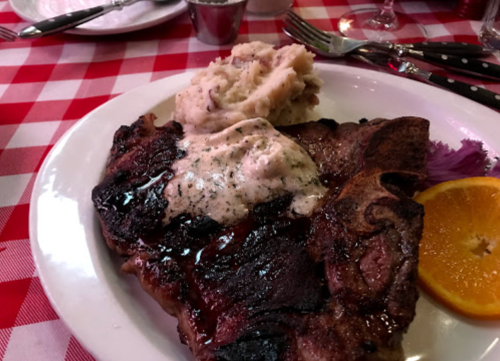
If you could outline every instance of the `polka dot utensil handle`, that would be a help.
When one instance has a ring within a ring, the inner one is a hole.
[[[409,50],[405,55],[429,63],[457,72],[478,77],[496,80],[500,80],[500,66],[496,64],[478,59],[472,59],[467,57],[444,54],[433,53],[424,51]]]
[[[357,59],[376,66],[388,71],[402,76],[414,78],[446,89],[470,99],[500,111],[500,94],[493,92],[477,86],[442,76],[420,69],[413,63],[384,52],[371,49],[358,49],[351,55]]]
[[[441,87],[452,91],[463,96],[500,111],[500,94],[490,91],[480,87],[456,80],[438,75],[431,72],[426,82],[437,85]]]
[[[429,52],[436,53],[453,55],[471,57],[480,57],[487,56],[493,53],[495,49],[474,44],[462,42],[421,42],[423,43],[401,44],[410,49]]]

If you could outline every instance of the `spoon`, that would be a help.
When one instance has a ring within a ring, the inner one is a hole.
[[[123,7],[131,5],[142,0],[112,0],[110,3],[90,8],[71,12],[47,19],[36,23],[21,30],[18,34],[19,38],[25,39],[36,38],[64,31],[70,29],[108,13],[115,10],[121,10]],[[172,0],[151,0],[157,2],[169,2]]]

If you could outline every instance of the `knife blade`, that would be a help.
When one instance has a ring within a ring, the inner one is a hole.
[[[413,63],[391,55],[387,53],[380,51],[368,49],[358,49],[352,55],[354,58],[378,67],[395,74],[420,80],[430,84],[438,86],[475,101],[493,108],[500,111],[500,94],[490,91],[474,85],[435,74],[431,72],[420,69]]]

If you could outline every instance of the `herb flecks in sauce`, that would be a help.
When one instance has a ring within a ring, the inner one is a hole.
[[[293,194],[293,199],[289,211],[291,215],[310,215],[319,199],[327,192],[318,180],[318,173],[316,165],[308,155],[297,143],[280,133],[264,118],[257,118],[242,121],[220,132],[208,135],[187,133],[180,143],[186,151],[186,157],[176,162],[173,168],[175,175],[168,184],[165,190],[165,195],[169,201],[165,221],[169,222],[172,218],[182,213],[190,213],[194,215],[206,215],[223,224],[233,224],[245,217],[255,204],[268,201],[285,194]]]

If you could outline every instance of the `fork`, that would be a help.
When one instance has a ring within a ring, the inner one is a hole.
[[[13,31],[4,27],[0,26],[0,39],[2,39],[10,42],[16,40],[17,38],[17,34]]]
[[[388,42],[381,42],[357,40],[339,36],[322,31],[306,21],[292,11],[288,10],[283,21],[285,25],[283,31],[294,40],[304,45],[312,51],[329,58],[336,58],[345,56],[361,48],[375,48],[400,57],[408,56],[417,59],[459,72],[475,76],[491,78],[496,80],[500,80],[500,66],[493,63],[464,57],[464,55],[460,56],[454,56],[450,54],[436,52],[437,47],[430,43],[411,44],[421,46],[419,50],[415,50],[403,44],[395,44]],[[443,48],[450,46],[454,49],[458,47],[466,48],[477,56],[478,50],[483,49],[481,46],[463,43],[447,43],[447,45],[443,44]],[[469,53],[463,50],[462,54]]]
[[[377,42],[356,40],[334,35],[323,31],[315,27],[296,14],[292,11],[288,10],[283,21],[286,26],[282,29],[288,36],[309,48],[315,52],[326,57],[342,57],[361,47],[372,46],[370,45],[377,46]]]
[[[284,30],[289,36],[293,38],[293,36],[310,41],[321,49],[328,52],[329,57],[335,56],[341,57],[354,50],[361,47],[374,47],[386,51],[390,51],[399,56],[405,56],[411,50],[418,50],[435,53],[446,54],[457,54],[470,57],[478,57],[492,54],[495,50],[478,45],[458,42],[428,42],[408,44],[396,44],[389,42],[383,42],[360,40],[339,36],[324,31],[314,26],[292,11],[288,9],[284,22],[286,26]],[[299,33],[293,31],[297,29]]]

